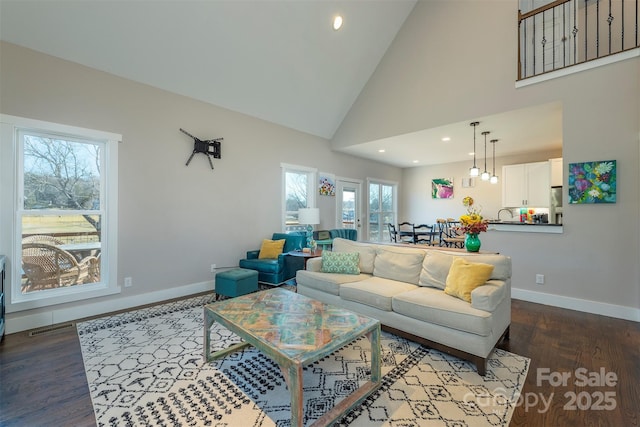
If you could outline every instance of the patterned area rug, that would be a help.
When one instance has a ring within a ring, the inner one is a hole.
[[[251,347],[207,364],[203,363],[203,305],[213,300],[209,295],[80,323],[77,327],[88,381],[98,426],[290,426],[290,395],[277,364]],[[381,339],[383,385],[357,408],[346,414],[335,426],[508,426],[529,368],[529,359],[496,349],[490,357],[486,377],[480,377],[469,363],[384,332]],[[310,425],[354,389],[369,379],[369,342],[363,338],[304,369],[305,425]],[[238,337],[216,323],[212,332],[212,348],[217,350],[239,341]]]

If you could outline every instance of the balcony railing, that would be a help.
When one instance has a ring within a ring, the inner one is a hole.
[[[639,0],[557,0],[526,13],[519,12],[518,25],[519,30],[518,81],[532,77],[639,48]]]

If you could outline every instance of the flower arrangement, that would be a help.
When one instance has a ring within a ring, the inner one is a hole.
[[[470,196],[463,199],[463,203],[467,208],[467,213],[459,217],[461,225],[460,230],[466,234],[478,234],[481,232],[486,232],[488,227],[488,221],[483,218],[480,209],[473,207],[473,200]]]

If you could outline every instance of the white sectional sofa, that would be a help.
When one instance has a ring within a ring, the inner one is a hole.
[[[333,243],[333,252],[347,252],[357,259],[360,274],[322,273],[322,257],[309,259],[305,270],[299,270],[296,277],[298,293],[366,315],[380,320],[383,329],[472,362],[476,365],[479,375],[486,375],[486,359],[498,342],[503,338],[508,339],[511,311],[510,283],[511,279],[511,257],[495,254],[473,254],[462,251],[458,252],[407,245],[403,246],[357,242],[336,238]],[[456,257],[465,257],[455,262],[456,266],[466,260],[473,263],[492,264],[493,268],[488,281],[471,292],[471,303],[444,292],[452,263]],[[326,268],[330,261],[326,258]]]

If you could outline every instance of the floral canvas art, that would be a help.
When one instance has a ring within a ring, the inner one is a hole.
[[[318,187],[320,195],[329,196],[335,196],[335,176],[332,174],[322,173],[321,171],[319,178],[319,185]]]
[[[453,198],[453,179],[439,178],[441,179],[432,179],[432,199],[449,199]]]
[[[605,161],[600,161],[577,163],[570,163],[568,181],[569,187],[568,192],[570,205],[571,204],[616,203],[617,183],[617,169],[615,160],[609,160]]]

